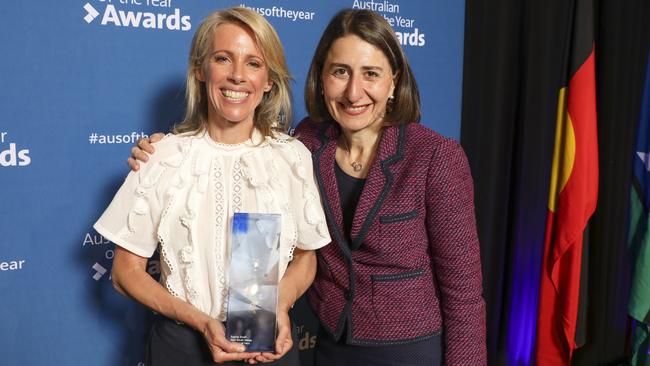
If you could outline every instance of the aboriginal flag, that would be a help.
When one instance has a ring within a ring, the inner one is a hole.
[[[537,366],[551,366],[569,365],[574,350],[581,345],[576,336],[581,298],[581,276],[583,269],[583,234],[587,224],[596,207],[598,188],[598,158],[595,71],[595,57],[593,35],[593,0],[573,0],[567,28],[564,70],[564,84],[559,91],[556,128],[549,196],[548,209],[541,277],[535,358]]]

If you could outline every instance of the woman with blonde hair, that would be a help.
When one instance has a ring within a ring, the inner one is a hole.
[[[186,115],[183,122],[174,127],[174,132],[155,144],[157,154],[137,172],[131,172],[109,206],[94,226],[97,231],[117,245],[112,272],[113,284],[119,292],[141,303],[160,315],[152,327],[146,354],[146,365],[208,365],[214,362],[230,364],[265,362],[281,365],[297,365],[299,361],[292,339],[288,310],[312,282],[316,269],[315,250],[330,242],[318,191],[313,178],[311,155],[301,142],[286,135],[284,120],[290,120],[291,109],[288,72],[281,44],[275,31],[263,17],[246,8],[232,8],[210,14],[197,29],[192,42],[187,70]],[[239,212],[280,214],[281,220],[277,322],[275,352],[246,352],[244,346],[227,340],[224,333],[227,305],[230,244],[229,234],[234,214]],[[162,272],[160,282],[155,281],[146,273],[146,261],[156,250],[160,251]]]

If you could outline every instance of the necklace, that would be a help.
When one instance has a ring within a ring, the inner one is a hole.
[[[359,161],[353,161],[349,162],[349,164],[352,168],[354,172],[358,172],[362,170],[363,168],[363,164]],[[343,136],[342,135],[343,144],[344,142],[344,147],[347,153],[348,157],[349,160],[350,158],[350,149],[347,141],[345,137]]]

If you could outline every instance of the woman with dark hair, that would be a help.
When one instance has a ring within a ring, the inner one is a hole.
[[[305,87],[305,102],[310,116],[298,125],[295,134],[311,152],[332,241],[330,245],[317,250],[318,266],[317,275],[308,293],[309,302],[320,320],[321,329],[316,348],[316,365],[486,365],[485,317],[479,249],[474,214],[472,179],[466,157],[460,145],[419,124],[420,104],[418,88],[407,60],[390,26],[381,15],[367,10],[342,10],[330,21],[315,51]],[[136,148],[132,156],[144,159],[142,151]],[[144,141],[140,147],[150,150]]]

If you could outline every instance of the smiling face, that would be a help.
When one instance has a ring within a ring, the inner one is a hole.
[[[225,23],[216,27],[212,42],[211,51],[201,67],[195,71],[198,80],[204,82],[208,101],[208,123],[226,127],[233,124],[241,124],[252,127],[255,110],[260,103],[265,92],[270,91],[272,84],[269,79],[267,66],[253,34],[250,30],[238,24],[232,23]]]
[[[379,131],[382,126],[387,103],[395,88],[394,76],[387,58],[381,50],[355,35],[349,35],[340,38],[333,42],[325,60],[322,73],[323,96],[325,104],[330,114],[344,130],[355,132],[367,129]]]

